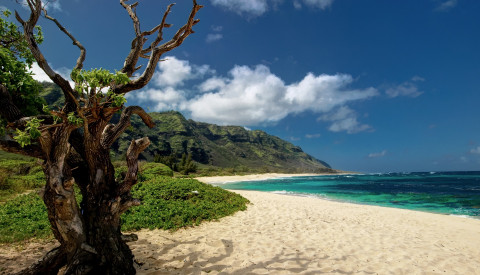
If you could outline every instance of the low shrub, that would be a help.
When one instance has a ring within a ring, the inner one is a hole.
[[[122,230],[137,230],[143,228],[154,228],[174,230],[183,227],[197,225],[203,221],[216,220],[222,217],[230,215],[240,210],[245,210],[248,200],[239,195],[220,188],[205,184],[195,180],[157,176],[149,180],[137,184],[132,191],[132,196],[141,199],[142,205],[132,208],[122,215]],[[0,243],[7,243],[16,242],[32,238],[41,238],[52,237],[50,226],[47,216],[46,208],[42,200],[34,191],[28,194],[17,196],[5,203],[0,205]],[[77,190],[77,201],[81,200]]]
[[[237,194],[191,179],[177,179],[165,177],[161,177],[137,184],[132,191],[134,197],[141,199],[143,205],[132,208],[122,216],[122,230],[137,230],[141,228],[177,229],[181,227],[197,225],[202,221],[207,220],[215,220],[232,214],[240,210],[245,210],[248,200]]]
[[[20,241],[32,238],[44,238],[53,236],[50,228],[50,224],[48,220],[46,207],[40,197],[34,192],[32,193],[18,196],[2,205],[0,205],[0,243],[8,243]]]

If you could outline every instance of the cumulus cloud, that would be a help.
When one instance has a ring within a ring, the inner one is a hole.
[[[350,134],[352,134],[364,131],[370,130],[373,128],[366,124],[361,124],[357,119],[357,115],[355,111],[346,106],[341,106],[336,110],[332,112],[325,114],[317,119],[321,121],[326,121],[333,122],[329,128],[330,131],[334,132],[338,132],[345,131]]]
[[[454,8],[458,3],[458,0],[447,0],[442,2],[437,6],[435,10],[437,11],[441,11],[445,12],[450,10]]]
[[[254,17],[259,16],[265,13],[272,8],[274,9],[284,1],[278,0],[210,0],[213,5],[222,7],[226,9],[234,12],[240,15],[245,15],[249,17]],[[303,4],[304,5],[310,8],[321,9],[323,10],[331,6],[334,0],[294,0],[293,5],[295,9],[301,9]]]
[[[354,133],[371,129],[371,127],[358,122],[354,111],[345,106],[351,102],[368,99],[379,94],[375,88],[355,89],[350,87],[354,80],[350,75],[341,74],[329,75],[316,75],[312,73],[306,74],[304,78],[297,82],[287,83],[274,73],[265,65],[247,66],[234,66],[227,75],[218,75],[207,65],[198,66],[174,57],[168,57],[168,60],[161,63],[149,88],[127,95],[128,99],[147,105],[154,111],[158,111],[175,109],[188,113],[192,119],[223,125],[238,125],[249,126],[275,123],[290,115],[309,111],[319,114],[325,114],[324,119],[333,123],[329,130]],[[306,138],[316,138],[319,134],[312,134]],[[186,80],[195,80],[186,85]]]
[[[311,111],[320,113],[327,112],[336,107],[351,101],[366,99],[378,94],[375,88],[369,88],[362,90],[348,89],[348,85],[354,81],[350,75],[322,75],[316,76],[310,72],[301,81],[287,85],[281,78],[270,72],[269,68],[264,65],[258,65],[253,68],[246,66],[235,66],[229,73],[229,77],[223,78],[214,77],[203,82],[199,87],[205,93],[190,100],[188,104],[188,109],[194,119],[222,124],[253,125],[278,121],[290,114],[300,113],[306,111]]]
[[[384,150],[381,152],[371,153],[367,156],[370,158],[374,158],[383,157],[388,153],[386,152],[388,151]]]
[[[420,96],[424,92],[419,90],[418,85],[419,84],[416,83],[425,81],[425,79],[421,77],[417,76],[415,76],[409,81],[403,82],[402,84],[388,88],[385,92],[388,96],[392,98],[402,96],[412,97],[414,98]]]
[[[470,153],[475,154],[480,154],[480,146],[477,147],[470,150]]]
[[[154,82],[156,86],[163,87],[173,87],[180,86],[184,85],[185,81],[193,79],[202,77],[208,73],[213,73],[213,72],[208,65],[196,66],[198,65],[190,65],[188,61],[180,60],[173,56],[165,57],[166,60],[159,63],[157,72],[154,76]]]

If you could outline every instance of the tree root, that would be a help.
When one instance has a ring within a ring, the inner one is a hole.
[[[67,263],[67,259],[65,251],[60,246],[55,248],[50,251],[41,259],[34,264],[27,268],[15,274],[17,275],[23,275],[58,274],[58,271]]]

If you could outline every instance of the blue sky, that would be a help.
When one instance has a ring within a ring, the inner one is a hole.
[[[196,16],[201,20],[181,47],[167,54],[148,87],[128,94],[128,103],[142,106],[151,111],[177,110],[194,120],[226,125],[238,125],[263,130],[300,146],[308,153],[338,169],[362,172],[480,170],[480,17],[480,1],[466,0],[415,0],[393,1],[368,0],[197,0],[205,6]],[[49,4],[49,14],[60,20],[87,49],[86,68],[121,69],[134,34],[131,21],[124,9],[115,1],[74,1],[59,0]],[[52,23],[41,20],[46,39],[41,47],[51,66],[66,76],[75,63],[79,52]],[[143,31],[159,23],[168,1],[142,0],[137,9]],[[179,0],[166,21],[175,25],[165,34],[165,39],[186,21],[192,1]],[[0,3],[3,8],[16,9],[25,17],[27,11],[11,0]],[[41,80],[43,75],[34,69]]]

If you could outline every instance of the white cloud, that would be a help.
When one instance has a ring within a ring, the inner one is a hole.
[[[184,91],[178,90],[171,87],[167,87],[164,89],[150,89],[139,91],[135,93],[130,93],[126,95],[127,100],[134,98],[142,103],[154,103],[152,110],[153,111],[180,110],[184,109],[186,100],[185,93]]]
[[[223,38],[223,35],[219,33],[214,33],[212,34],[208,34],[206,38],[206,42],[209,43],[220,40]]]
[[[350,90],[345,88],[354,81],[350,75],[343,74],[329,75],[324,74],[317,76],[309,72],[302,81],[287,86],[285,97],[285,99],[291,107],[291,110],[296,113],[302,112],[308,110],[319,112],[327,112],[337,106],[345,104],[346,102],[364,99],[377,95],[377,90],[373,88],[369,88],[362,90]]]
[[[338,132],[345,131],[349,134],[352,134],[364,131],[370,130],[373,128],[368,125],[359,123],[357,119],[357,115],[355,111],[346,106],[342,106],[336,110],[326,114],[317,119],[323,121],[328,121],[333,122],[329,128],[330,131],[334,132]]]
[[[212,77],[202,83],[198,86],[200,90],[200,91],[205,92],[221,89],[225,87],[226,85],[226,79],[216,77]]]
[[[48,76],[39,66],[36,62],[32,64],[31,72],[33,73],[32,78],[40,82],[53,82]]]
[[[34,62],[31,69],[30,70],[31,73],[33,73],[32,78],[40,82],[53,82],[48,76],[39,66],[36,62]],[[71,87],[75,87],[75,83],[70,79],[71,69],[69,69],[65,67],[61,67],[56,69],[52,68],[55,72],[62,76],[63,78],[69,82]],[[49,64],[51,68],[53,66]]]
[[[305,137],[309,139],[317,138],[321,137],[321,134],[317,133],[318,134],[306,134]]]
[[[446,11],[444,12],[451,10],[453,8],[458,4],[458,0],[448,0],[439,4],[435,10],[438,11]]]
[[[175,109],[190,113],[191,118],[196,120],[223,125],[239,125],[248,126],[275,123],[290,115],[309,111],[319,114],[324,114],[323,120],[331,121],[330,131],[346,131],[351,134],[371,129],[370,126],[359,123],[355,112],[345,106],[351,102],[368,99],[379,94],[375,88],[357,89],[349,88],[354,80],[350,75],[341,74],[331,75],[316,75],[309,73],[298,82],[287,84],[278,76],[272,73],[266,65],[258,65],[253,67],[245,66],[236,66],[225,76],[219,76],[207,65],[198,66],[174,57],[168,57],[168,60],[159,64],[159,68],[155,74],[150,88],[126,95],[129,100],[136,100],[140,103],[148,104],[154,111]],[[313,134],[305,137],[310,138],[319,138],[319,134]],[[197,80],[188,85],[184,85],[186,80]],[[331,111],[338,108],[335,112]]]
[[[265,65],[258,65],[252,68],[245,66],[235,66],[229,73],[229,78],[221,78],[215,77],[207,80],[198,87],[205,93],[190,100],[187,108],[191,113],[193,119],[221,124],[248,125],[276,122],[284,118],[288,115],[308,111],[320,113],[327,112],[333,108],[350,102],[371,97],[377,95],[376,89],[372,88],[361,90],[351,90],[346,87],[353,81],[352,76],[344,75],[324,75],[316,76],[310,73],[299,82],[288,85],[281,79],[270,71]]]
[[[419,96],[424,93],[423,92],[419,90],[418,86],[414,82],[424,81],[424,79],[420,77],[416,76],[412,78],[412,81],[407,81],[399,85],[392,87],[389,88],[385,91],[388,96],[393,98],[396,97],[403,96],[412,97],[414,98]]]
[[[229,10],[234,12],[240,15],[244,15],[252,17],[260,16],[266,12],[271,9],[275,10],[283,1],[279,0],[210,0],[213,5],[222,7]],[[293,5],[295,9],[302,9],[302,3],[306,6],[310,8],[321,9],[323,10],[331,6],[334,0],[294,0]]]
[[[381,152],[371,153],[367,156],[370,158],[374,158],[383,157],[388,153],[386,152],[388,151],[384,150]]]
[[[182,86],[186,80],[204,77],[203,76],[208,73],[213,73],[213,72],[208,65],[197,66],[195,65],[190,65],[188,61],[180,60],[173,56],[165,57],[166,60],[159,62],[158,66],[158,70],[154,76],[154,84],[160,87],[171,87]]]
[[[47,10],[51,10],[62,11],[60,3],[60,1],[58,0],[54,1],[41,1],[43,2],[45,7]]]
[[[285,86],[282,80],[276,76],[270,73],[269,69],[262,65],[258,65],[254,70],[246,66],[237,66],[230,71],[230,78],[226,79],[222,79],[216,78],[217,85],[211,85],[212,90],[206,90],[207,86],[204,82],[201,86],[206,93],[190,101],[189,108],[194,119],[222,124],[249,125],[254,125],[265,122],[275,122],[284,118],[288,113],[284,99],[285,91]]]
[[[475,154],[480,154],[480,146],[476,147],[478,148],[474,148],[470,150],[470,153]]]
[[[42,0],[42,4],[44,8],[48,11],[62,11],[61,5],[60,4],[60,0],[46,0],[48,1]],[[22,1],[22,6],[26,9],[30,9],[26,0],[24,0]]]
[[[237,13],[238,14],[242,15],[244,14],[252,16],[259,16],[266,12],[268,8],[267,0],[210,0],[213,5],[222,7]]]

